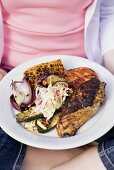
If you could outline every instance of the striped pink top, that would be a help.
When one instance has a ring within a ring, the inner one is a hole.
[[[2,8],[4,27],[4,52],[2,60],[2,65],[9,67],[14,67],[21,63],[30,59],[38,57],[43,55],[58,54],[77,55],[81,57],[86,57],[84,46],[84,22],[85,14],[87,7],[91,4],[93,0],[53,0],[34,0],[36,1],[30,0],[20,0],[18,1],[12,0],[10,4],[8,0],[1,0],[2,4]]]

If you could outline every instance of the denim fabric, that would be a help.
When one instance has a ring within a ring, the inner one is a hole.
[[[0,128],[0,170],[20,170],[22,165],[23,160],[25,155],[26,149],[26,145],[22,144],[19,142],[15,140],[9,136]]]
[[[98,149],[99,155],[103,163],[107,170],[114,170],[114,137],[113,139],[109,139],[106,141],[102,142],[98,144]]]

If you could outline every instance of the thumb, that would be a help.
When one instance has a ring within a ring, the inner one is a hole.
[[[8,73],[2,69],[0,69],[0,80]]]

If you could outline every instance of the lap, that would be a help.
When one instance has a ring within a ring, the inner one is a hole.
[[[24,162],[24,166],[26,167],[26,163],[28,163],[29,162],[32,167],[33,163],[35,164],[34,159],[36,162],[36,168],[38,164],[39,159],[40,160],[39,164],[43,165],[45,161],[45,164],[47,159],[48,158],[53,161],[50,162],[53,163],[49,166],[52,167],[55,160],[55,165],[58,164],[58,165],[73,158],[74,157],[78,156],[81,152],[82,153],[89,148],[87,147],[83,147],[75,149],[73,149],[65,151],[52,151],[40,149],[33,148],[31,147],[27,147],[27,153],[26,150],[26,145],[23,144],[15,140],[9,136],[0,128],[0,169],[5,170],[13,170],[14,166],[15,168],[15,170],[20,170],[23,162]],[[104,136],[97,141],[99,141],[98,148],[99,155],[104,165],[110,170],[114,169],[114,128]],[[31,162],[30,158],[31,152],[33,156]],[[49,161],[47,161],[47,166],[49,162]],[[47,154],[47,158],[46,157]],[[42,160],[41,159],[42,156]]]
[[[48,170],[52,168],[53,167],[57,166],[78,156],[86,150],[89,148],[86,146],[78,148],[77,148],[65,150],[52,150],[40,149],[31,147],[27,147],[27,150],[23,164],[23,166],[22,170],[36,170],[39,165],[40,169],[41,170]],[[33,165],[34,163],[34,167]]]

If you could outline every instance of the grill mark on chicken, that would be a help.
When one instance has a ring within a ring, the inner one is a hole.
[[[97,74],[92,69],[85,67],[77,67],[79,68],[69,69],[71,70],[66,70],[66,72],[65,77],[68,82],[72,84],[72,82],[75,86],[76,87],[81,84],[91,79],[92,78],[98,78]]]
[[[64,104],[66,105],[63,105],[62,110],[63,113],[67,114],[77,111],[77,110],[87,106],[91,106],[93,103],[94,97],[95,99],[96,92],[97,92],[99,88],[100,82],[99,80],[95,78],[91,78],[91,79],[80,85],[79,88],[74,89],[73,92],[73,93],[70,98],[69,101]]]

